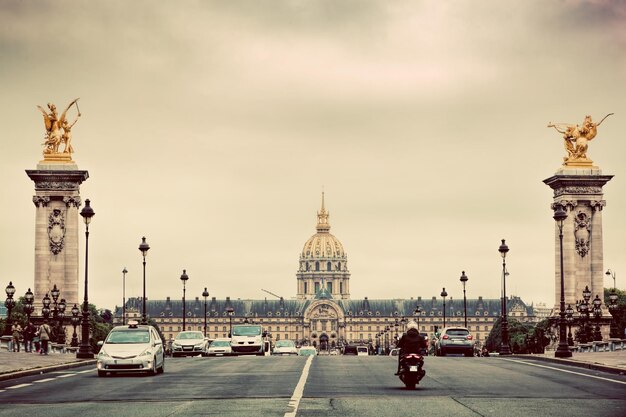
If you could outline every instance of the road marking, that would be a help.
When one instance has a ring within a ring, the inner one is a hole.
[[[309,370],[314,356],[309,356],[306,363],[304,367],[300,378],[291,398],[289,402],[289,407],[292,407],[292,411],[286,412],[283,417],[295,417],[299,406],[300,399],[302,398],[305,384],[308,377]]]
[[[57,378],[45,378],[47,379],[43,379],[35,381],[33,382],[35,383],[40,383],[52,381],[56,379]]]
[[[74,373],[70,373],[72,374],[66,374],[60,375],[56,378],[65,378],[75,376],[77,375]]]
[[[517,363],[522,363],[527,365],[556,370],[562,372],[593,378],[616,383],[626,385],[626,382],[608,378],[591,375],[586,374],[578,372],[566,370],[554,367],[543,365],[533,363],[522,360],[506,359],[505,360]]]
[[[32,383],[23,383],[25,384],[21,384],[9,387],[6,387],[6,389],[16,389],[32,385]]]
[[[90,372],[92,372],[96,369],[87,369],[89,370],[77,371],[76,373],[80,374]]]

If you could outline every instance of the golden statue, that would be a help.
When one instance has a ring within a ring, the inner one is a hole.
[[[59,154],[66,154],[71,160],[71,154],[73,150],[71,143],[71,129],[78,120],[81,115],[78,105],[78,98],[70,103],[63,112],[60,117],[58,116],[56,106],[50,103],[47,104],[49,113],[40,106],[36,107],[41,111],[43,115],[46,132],[43,154],[45,159],[46,155]],[[70,123],[66,117],[68,111],[72,105],[76,105],[77,113],[76,119]],[[62,152],[58,152],[61,144],[65,144]]]
[[[572,163],[576,166],[576,162],[591,162],[587,157],[588,142],[592,140],[597,134],[597,127],[608,117],[614,113],[609,113],[597,124],[593,122],[591,116],[586,115],[582,126],[562,123],[558,124],[549,123],[547,127],[552,127],[559,132],[563,134],[565,149],[567,152],[568,156],[564,158],[564,164]]]

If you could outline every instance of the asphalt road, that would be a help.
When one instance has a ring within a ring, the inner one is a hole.
[[[252,357],[225,358],[167,358],[165,374],[156,376],[128,375],[99,378],[92,366],[0,382],[0,417],[113,416],[339,416],[568,416],[626,416],[626,376],[513,358],[426,357],[427,375],[415,391],[406,390],[395,375],[395,358],[383,357],[332,356],[304,357]]]

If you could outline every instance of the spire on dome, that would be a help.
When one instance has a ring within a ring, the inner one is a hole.
[[[321,210],[317,213],[318,221],[316,228],[319,233],[328,233],[330,229],[330,226],[328,222],[329,213],[325,210],[324,192],[322,192],[322,199]]]

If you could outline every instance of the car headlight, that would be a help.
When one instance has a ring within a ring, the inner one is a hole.
[[[180,347],[181,345],[179,343],[173,342],[172,345],[172,347]]]
[[[102,348],[98,354],[98,357],[101,358],[106,358],[111,356],[103,349]]]
[[[141,353],[141,354],[137,356],[139,357],[146,356],[152,356],[152,351],[149,349],[147,349]]]
[[[204,343],[202,342],[197,344],[196,343],[195,347],[203,347]]]

